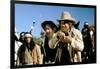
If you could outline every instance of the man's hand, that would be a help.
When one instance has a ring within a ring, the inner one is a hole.
[[[59,32],[57,35],[60,42],[67,43],[71,43],[72,41],[72,37],[70,35],[66,36],[64,32]]]

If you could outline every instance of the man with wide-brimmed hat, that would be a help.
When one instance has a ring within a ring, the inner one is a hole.
[[[52,40],[55,36],[56,30],[57,32],[57,27],[54,23],[53,21],[47,20],[49,21],[44,21],[41,25],[45,32],[44,46],[45,50],[44,61],[44,63],[48,62],[46,63],[54,63],[56,53],[56,49],[55,47],[54,49],[52,44],[57,43],[52,41],[54,40]]]
[[[82,36],[80,31],[74,28],[74,24],[76,23],[76,20],[73,18],[69,12],[63,12],[60,20],[57,21],[59,21],[59,25],[60,29],[56,34],[56,36],[58,40],[55,39],[54,41],[57,41],[54,46],[55,47],[57,47],[57,51],[55,61],[56,64],[67,64],[75,62],[81,62],[81,51],[83,50],[84,46],[83,45],[83,41]]]

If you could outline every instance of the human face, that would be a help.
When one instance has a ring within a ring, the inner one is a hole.
[[[25,37],[25,41],[28,43],[32,42],[31,41],[31,37]]]
[[[69,26],[68,22],[62,21],[60,23],[61,31],[66,32],[69,30]]]
[[[51,35],[53,32],[52,28],[48,25],[45,26],[45,31],[47,36],[51,36]]]

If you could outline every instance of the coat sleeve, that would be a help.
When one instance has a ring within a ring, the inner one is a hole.
[[[41,53],[40,46],[36,45],[37,57],[37,64],[42,64],[42,57]]]
[[[83,42],[82,35],[80,31],[77,30],[73,32],[75,32],[75,37],[72,38],[71,46],[76,50],[83,51],[84,47]]]

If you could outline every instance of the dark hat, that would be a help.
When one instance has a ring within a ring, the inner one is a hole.
[[[63,12],[61,16],[61,19],[57,20],[60,22],[61,21],[69,21],[75,24],[76,22],[76,21],[71,15],[69,12]]]
[[[85,20],[84,25],[88,25],[90,24],[86,21]]]
[[[57,27],[54,23],[53,21],[44,21],[41,25],[44,30],[45,30],[45,26],[48,25],[54,30],[55,27],[55,33],[57,31]]]

